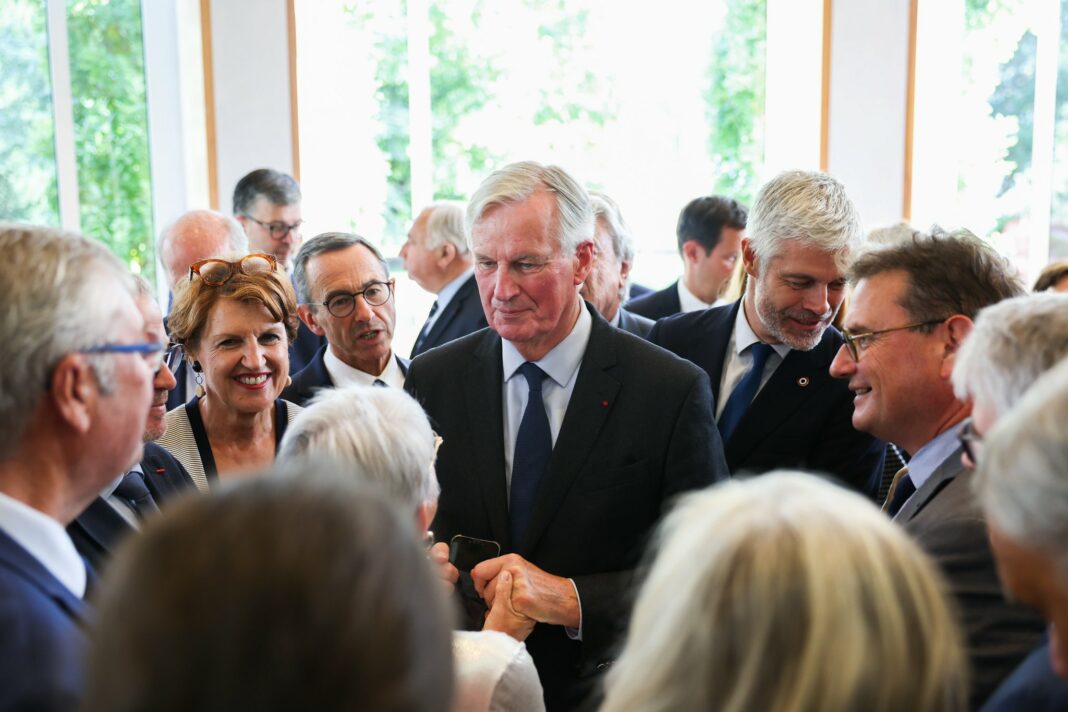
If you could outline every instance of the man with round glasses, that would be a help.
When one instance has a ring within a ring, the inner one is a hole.
[[[931,235],[918,234],[909,242],[868,252],[855,261],[848,275],[854,290],[844,329],[846,340],[831,363],[830,374],[845,381],[854,396],[853,426],[898,446],[912,457],[890,489],[886,511],[905,527],[940,565],[961,610],[973,672],[970,708],[977,708],[1038,642],[1042,627],[1038,617],[1005,599],[1000,587],[982,513],[971,491],[970,478],[962,463],[957,431],[971,412],[971,402],[956,398],[949,378],[980,309],[1024,292],[1010,265],[991,248],[966,230],[948,235],[937,230]]]
[[[298,184],[291,176],[268,168],[261,168],[248,173],[236,184],[233,196],[233,214],[243,227],[248,237],[251,252],[260,252],[274,255],[288,270],[293,256],[301,245],[301,192]]]
[[[396,317],[393,295],[394,283],[389,276],[387,266],[379,251],[369,241],[355,234],[332,232],[319,235],[306,242],[294,259],[293,277],[300,304],[298,308],[301,319],[313,333],[326,338],[327,344],[321,348],[306,368],[293,376],[293,383],[281,394],[284,399],[303,405],[320,389],[352,384],[403,387],[409,361],[393,353],[392,341]]]

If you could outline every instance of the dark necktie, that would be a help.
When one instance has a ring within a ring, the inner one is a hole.
[[[380,379],[376,378],[373,382],[372,385],[376,387],[389,387],[387,383]]]
[[[139,519],[143,519],[148,515],[159,511],[145,483],[143,473],[132,471],[125,474],[113,494],[133,509]]]
[[[534,363],[526,362],[518,370],[525,378],[529,388],[527,405],[520,423],[515,444],[511,477],[509,511],[512,549],[516,551],[523,542],[534,506],[538,489],[547,468],[552,450],[552,440],[549,422],[542,397],[542,383],[547,375]]]
[[[718,425],[723,440],[727,441],[740,421],[758,391],[766,362],[773,350],[770,346],[759,341],[748,347],[753,358],[751,367],[740,380],[732,391],[724,408],[719,417]]]
[[[431,324],[431,320],[437,312],[439,307],[438,302],[435,300],[414,345],[412,353],[412,359],[419,353],[421,348],[429,333]]]
[[[891,486],[891,491],[888,496],[888,503],[886,507],[886,511],[889,516],[894,517],[913,493],[915,493],[916,488],[909,474],[907,466],[901,469],[895,479],[895,483]]]

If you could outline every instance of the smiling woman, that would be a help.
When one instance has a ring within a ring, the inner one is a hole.
[[[289,421],[300,411],[299,407],[278,397],[288,381],[288,343],[295,335],[297,323],[295,294],[288,278],[269,257],[252,254],[236,259],[210,259],[194,264],[189,280],[178,285],[169,324],[172,341],[181,344],[199,385],[197,395],[185,405],[166,414],[166,432],[158,441],[188,469],[199,489],[206,490],[216,478],[234,477],[270,465]]]

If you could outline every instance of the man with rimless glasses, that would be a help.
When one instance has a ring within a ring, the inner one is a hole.
[[[1000,682],[1038,642],[1042,628],[1040,619],[1020,606],[1010,604],[1002,595],[982,513],[971,491],[970,478],[962,463],[958,431],[972,409],[971,402],[956,398],[950,379],[957,359],[980,309],[1024,292],[1009,263],[967,230],[948,235],[936,229],[933,235],[918,234],[909,242],[868,252],[855,261],[849,275],[854,291],[843,334],[845,341],[831,365],[831,375],[846,381],[854,397],[853,426],[897,445],[912,456],[891,487],[886,506],[888,513],[909,531],[941,567],[962,614],[973,673],[970,709],[978,708]]]
[[[306,242],[295,257],[293,276],[299,302],[298,312],[302,320],[313,333],[326,337],[327,345],[321,348],[306,368],[293,376],[293,383],[282,393],[285,399],[303,405],[320,389],[355,384],[402,387],[410,361],[392,353],[392,340],[396,316],[393,296],[394,284],[382,255],[369,241],[355,234],[331,232],[321,234]]]

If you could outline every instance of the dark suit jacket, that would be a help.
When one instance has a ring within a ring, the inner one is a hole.
[[[4,532],[0,531],[0,663],[0,710],[67,710],[75,708],[82,695],[83,687],[82,659],[86,642],[83,626],[87,609],[83,601],[72,594],[31,555]]]
[[[479,330],[487,326],[487,321],[481,304],[475,276],[471,275],[454,295],[438,317],[426,338],[417,350],[414,346],[411,355],[412,359],[428,350]]]
[[[655,322],[645,317],[630,312],[624,308],[620,306],[618,328],[622,330],[635,335],[643,339],[647,338]]]
[[[669,286],[661,290],[632,299],[624,305],[627,310],[655,321],[665,317],[677,314],[681,311],[681,305],[678,294],[678,280]]]
[[[630,283],[628,293],[628,299],[634,299],[653,292],[654,290],[641,284],[634,282]]]
[[[97,575],[102,573],[119,543],[135,529],[104,498],[98,497],[66,528],[75,546]],[[195,485],[185,468],[168,452],[156,443],[146,443],[141,468],[145,475],[145,482],[157,506],[162,508],[167,500],[185,490],[195,491]]]
[[[333,388],[334,384],[325,366],[324,359],[325,353],[328,346],[323,346],[304,370],[292,377],[292,383],[284,389],[280,397],[303,407],[309,402],[320,389]],[[407,376],[410,361],[394,354],[396,360],[402,372]]]
[[[833,327],[826,330],[819,344],[810,351],[791,350],[753,401],[725,445],[727,461],[732,473],[762,472],[777,468],[798,468],[830,473],[852,488],[874,499],[877,495],[882,474],[885,443],[852,427],[853,397],[845,381],[832,378],[828,368],[842,343],[841,335]],[[649,340],[693,362],[708,373],[717,403],[727,351],[740,301],[730,305],[678,315],[658,322],[650,334]]]
[[[501,338],[488,328],[427,353],[413,361],[405,388],[421,401],[444,442],[435,465],[442,492],[432,529],[440,542],[460,534],[499,541],[503,553],[515,552],[543,570],[575,580],[582,607],[582,642],[571,640],[560,626],[538,625],[526,643],[538,669],[549,709],[572,709],[586,693],[590,676],[609,661],[627,618],[631,571],[639,561],[647,536],[675,495],[722,479],[727,475],[719,437],[711,416],[711,394],[706,375],[692,365],[607,324],[588,304],[593,320],[592,330],[565,416],[532,515],[526,542],[517,549],[510,540],[503,437],[503,371]]]
[[[176,387],[169,392],[166,407],[168,412],[176,408],[184,405],[194,395],[191,393],[187,393],[186,384],[187,374],[189,366],[187,362],[183,359],[176,368],[173,373],[176,381]]]
[[[982,707],[980,712],[1016,712],[1023,709],[1029,712],[1063,712],[1068,709],[1068,680],[1061,678],[1052,671],[1048,639],[1029,654],[1019,666],[1005,679]]]
[[[972,669],[971,710],[979,707],[1040,641],[1045,626],[1038,615],[1018,605],[1009,603],[1003,595],[989,543],[983,514],[971,491],[969,474],[961,462],[961,450],[957,449],[908,500],[895,517],[941,567],[962,615]]]

